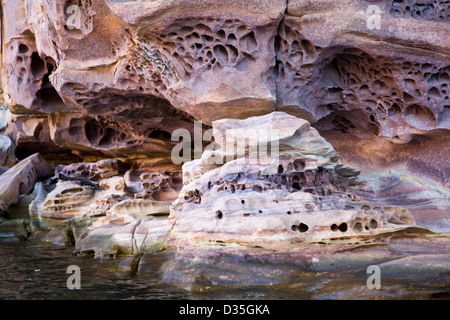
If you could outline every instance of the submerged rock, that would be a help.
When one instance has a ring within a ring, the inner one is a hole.
[[[144,219],[139,219],[129,222],[125,222],[124,219],[101,219],[85,231],[76,244],[76,251],[83,253],[93,253],[97,256],[102,256],[131,255],[140,253],[161,251],[165,246],[165,242],[169,229],[169,224],[166,217],[159,217]]]
[[[447,274],[447,279],[450,280],[450,254],[446,253],[441,254],[433,254],[415,255],[406,257],[383,263],[379,265],[384,276],[390,276],[401,275],[405,280],[409,278],[414,278],[421,274],[430,277],[435,277],[443,274]]]

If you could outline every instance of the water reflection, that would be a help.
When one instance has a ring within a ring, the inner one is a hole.
[[[116,271],[112,268],[117,261],[108,260],[100,261],[87,256],[75,256],[71,248],[40,243],[26,242],[10,242],[2,241],[0,247],[0,299],[137,299],[174,299],[187,298],[187,292],[172,287],[161,283],[158,278],[140,277],[134,277],[129,272],[121,271]],[[81,290],[67,290],[66,282],[70,274],[66,274],[68,265],[78,265],[81,270]]]
[[[170,266],[170,256],[162,254],[146,260],[147,270],[155,270],[146,274],[136,274],[126,270],[119,270],[123,259],[96,259],[90,256],[78,256],[73,253],[73,248],[35,242],[22,242],[5,238],[0,240],[0,299],[69,299],[74,300],[115,299],[271,299],[428,299],[433,298],[450,299],[450,272],[444,272],[431,277],[416,276],[408,277],[401,275],[394,278],[382,278],[382,290],[370,290],[365,286],[367,277],[365,267],[353,265],[353,268],[342,269],[336,268],[298,270],[289,283],[259,286],[211,288],[207,290],[188,291],[163,282],[160,267],[166,262]],[[66,285],[67,278],[71,275],[66,273],[69,265],[78,265],[81,270],[81,290],[69,290]],[[220,270],[209,270],[215,266],[199,264],[195,273],[203,276],[220,272]],[[192,267],[189,262],[186,270]]]

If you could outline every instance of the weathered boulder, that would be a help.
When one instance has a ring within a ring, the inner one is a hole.
[[[12,116],[10,111],[3,104],[0,107],[0,167],[10,167],[14,165],[17,161],[14,155],[14,146],[10,138],[7,134],[6,131],[10,125]]]
[[[38,154],[34,154],[23,160],[18,163],[13,167],[0,176],[0,210],[6,211],[10,205],[17,202],[20,194],[25,194],[33,190],[36,180],[39,179],[46,178],[52,175],[52,170],[46,161]]]
[[[201,159],[183,165],[183,175],[187,180],[178,198],[171,206],[171,217],[173,228],[169,237],[169,245],[180,246],[199,243],[219,246],[260,247],[271,250],[290,250],[314,243],[368,243],[380,237],[415,225],[414,217],[409,211],[401,207],[381,206],[354,195],[352,190],[360,188],[362,182],[357,179],[359,172],[342,164],[334,150],[307,121],[280,112],[244,120],[227,119],[213,122],[214,135],[228,136],[233,143],[220,145],[219,139],[214,140],[221,146],[212,152],[205,152]],[[259,149],[241,147],[242,153],[235,147],[240,143],[236,138],[246,141],[256,139]],[[248,123],[258,123],[258,130],[252,133]],[[266,145],[271,154],[261,152],[261,145]],[[189,172],[200,167],[200,175]],[[272,132],[273,138],[267,139],[267,131]],[[276,151],[272,143],[277,140]],[[201,169],[204,164],[206,169]]]
[[[11,166],[16,162],[14,157],[13,154],[13,145],[11,140],[8,136],[2,135],[0,133],[0,166],[4,166],[7,167]]]
[[[89,228],[85,232],[76,243],[76,251],[84,254],[93,253],[97,256],[106,256],[129,255],[156,252],[160,251],[165,248],[166,239],[170,230],[170,225],[166,216],[164,217],[149,217],[145,219],[137,219],[127,222],[123,218],[116,218],[106,217],[99,220]]]
[[[427,254],[410,256],[380,264],[379,266],[383,275],[390,277],[395,275],[399,275],[405,280],[417,278],[418,275],[425,275],[429,277],[435,277],[441,275],[450,273],[450,256],[447,252],[442,254]]]
[[[129,164],[116,159],[105,159],[95,162],[84,162],[58,166],[55,170],[55,176],[43,182],[38,182],[35,187],[35,195],[29,206],[29,214],[33,239],[61,245],[75,245],[77,251],[84,254],[93,253],[97,256],[142,254],[146,252],[160,251],[164,248],[170,225],[168,221],[169,207],[172,198],[176,198],[182,181],[174,183],[170,177],[177,177],[178,173],[172,173],[173,166],[163,159],[135,163],[131,169]],[[130,182],[137,173],[140,180],[129,186]]]

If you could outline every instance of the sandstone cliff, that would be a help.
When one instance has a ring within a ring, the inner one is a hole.
[[[450,144],[450,7],[448,1],[435,0],[251,1],[144,0],[2,0],[1,76],[2,104],[0,111],[0,231],[22,238],[76,246],[77,252],[108,256],[133,255],[137,257],[170,248],[178,249],[178,259],[165,269],[168,282],[178,277],[184,266],[177,264],[192,257],[209,260],[208,252],[246,253],[291,252],[284,261],[294,256],[375,243],[388,243],[391,235],[412,233],[441,235],[449,232]],[[242,154],[228,148],[222,136],[261,141],[254,135],[254,128],[278,134],[262,141],[278,143],[276,165],[272,157],[245,150]],[[173,137],[177,129],[201,140],[188,142],[184,165],[174,162],[172,151],[181,142]],[[213,141],[214,149],[204,148]]]

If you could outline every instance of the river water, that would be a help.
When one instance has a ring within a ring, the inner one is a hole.
[[[117,269],[117,263],[114,259],[102,260],[89,256],[74,255],[73,248],[29,241],[14,241],[10,239],[0,239],[0,299],[43,299],[47,300],[60,299],[78,300],[111,299],[232,299],[240,300],[245,299],[403,299],[450,299],[450,272],[445,272],[437,276],[408,278],[403,276],[390,279],[383,279],[382,290],[369,290],[366,285],[367,274],[364,267],[319,272],[315,271],[307,271],[299,273],[298,280],[287,286],[267,286],[213,290],[205,293],[191,292],[163,282],[158,274],[144,275],[135,274]],[[69,290],[66,284],[67,278],[71,275],[66,273],[69,265],[78,265],[81,270],[81,290]]]
[[[15,242],[3,241],[0,245],[0,299],[81,299],[85,300],[104,299],[189,299],[188,292],[175,289],[163,284],[155,278],[133,276],[128,272],[111,270],[114,261],[101,261],[92,257],[74,255],[73,248],[58,246],[50,244],[29,242]],[[66,273],[69,265],[76,265],[80,267],[81,273],[81,290],[69,290],[66,285],[67,279],[70,275]]]

